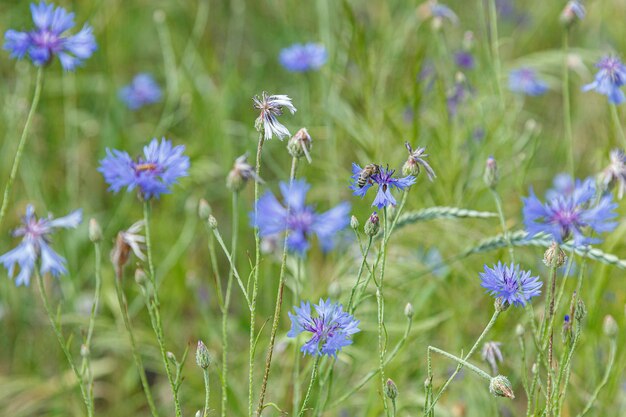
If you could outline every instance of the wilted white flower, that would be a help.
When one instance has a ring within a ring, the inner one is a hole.
[[[618,199],[622,199],[625,191],[626,191],[626,154],[620,149],[613,149],[610,153],[610,162],[609,166],[605,168],[601,174],[601,181],[607,189],[617,188],[617,195]]]
[[[280,140],[291,135],[288,129],[279,122],[277,116],[283,115],[283,107],[287,108],[293,115],[297,110],[293,105],[290,98],[286,95],[268,95],[265,91],[259,96],[253,97],[254,107],[261,112],[255,123],[255,127],[259,132],[264,131],[264,140],[270,140],[275,134]]]
[[[503,362],[503,357],[500,349],[501,343],[492,341],[484,343],[481,353],[482,359],[486,361],[491,367],[493,374],[498,374],[498,369],[497,362]]]

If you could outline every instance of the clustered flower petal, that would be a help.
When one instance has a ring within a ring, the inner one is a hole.
[[[327,52],[324,45],[315,43],[307,43],[305,44],[294,44],[287,48],[282,49],[279,56],[279,60],[282,66],[289,71],[296,72],[303,72],[317,70],[327,62]]]
[[[281,204],[271,192],[267,192],[259,198],[257,205],[258,217],[255,222],[254,212],[250,212],[250,218],[253,225],[259,228],[260,237],[267,237],[282,233],[288,232],[287,245],[291,251],[304,255],[310,246],[310,239],[312,235],[316,235],[323,250],[328,251],[334,247],[336,234],[349,225],[350,203],[344,202],[321,214],[316,213],[313,206],[305,205],[306,194],[311,187],[303,180],[295,180],[292,184],[281,182],[280,188],[286,207]]]
[[[154,138],[149,145],[144,147],[144,156],[134,161],[127,152],[107,149],[107,156],[101,161],[98,171],[102,173],[111,191],[118,192],[125,187],[130,191],[137,188],[143,199],[147,200],[153,197],[159,198],[161,194],[170,193],[170,187],[178,182],[179,177],[187,176],[190,164],[187,156],[183,154],[185,147],[181,145],[173,147],[171,141],[164,138],[160,142]]]
[[[82,210],[76,210],[63,217],[55,219],[50,216],[46,218],[36,218],[33,205],[27,205],[26,213],[22,220],[22,226],[13,231],[13,237],[23,236],[22,242],[16,247],[0,257],[0,262],[7,270],[10,277],[14,276],[16,265],[20,268],[15,280],[16,286],[29,285],[31,276],[35,270],[37,261],[40,260],[40,274],[50,273],[54,276],[66,273],[65,260],[50,247],[50,235],[58,228],[76,228],[82,221]]]
[[[609,194],[596,198],[597,192],[594,180],[589,178],[584,181],[577,180],[573,192],[569,193],[555,194],[544,204],[537,198],[531,188],[529,197],[523,199],[524,204],[523,213],[526,230],[531,237],[541,233],[549,234],[556,242],[560,243],[572,237],[576,245],[584,245],[601,242],[599,238],[586,237],[584,233],[591,231],[600,233],[612,231],[618,224],[611,220],[618,216],[615,212],[617,205]]]
[[[11,58],[22,59],[27,55],[36,66],[44,66],[51,62],[54,56],[58,57],[63,68],[67,71],[72,71],[86,59],[90,57],[97,48],[91,27],[87,24],[75,35],[68,36],[66,32],[75,26],[74,19],[74,13],[69,13],[64,9],[42,1],[38,4],[31,3],[30,7],[33,20],[36,28],[28,32],[9,30],[5,33],[4,49],[11,52]]]
[[[292,325],[287,337],[295,337],[304,332],[311,332],[311,338],[302,346],[301,351],[305,354],[309,354],[313,356],[321,356],[326,355],[330,357],[336,357],[338,353],[345,346],[352,344],[351,336],[361,330],[357,328],[359,321],[355,320],[353,316],[343,310],[342,305],[335,303],[331,303],[330,299],[326,300],[320,299],[318,304],[313,306],[318,316],[313,318],[310,303],[308,302],[302,302],[300,308],[294,307],[295,314],[288,312]]]
[[[137,110],[144,106],[155,103],[160,101],[162,96],[162,92],[159,86],[150,74],[142,73],[134,77],[130,84],[120,89],[118,96],[126,105],[131,110]]]
[[[626,101],[626,97],[621,88],[626,82],[626,67],[617,56],[605,56],[595,65],[599,69],[593,82],[584,86],[582,90],[587,91],[594,90],[599,93],[607,96],[610,103],[616,104],[620,104]]]
[[[378,189],[377,194],[372,206],[376,206],[379,210],[387,206],[396,206],[396,200],[391,193],[391,189],[395,188],[399,190],[404,190],[415,183],[416,179],[413,175],[408,175],[402,178],[396,178],[392,176],[396,171],[387,168],[379,167],[379,172],[371,175],[363,187],[359,187],[357,183],[363,169],[357,164],[353,162],[352,167],[353,173],[351,177],[352,180],[349,188],[353,190],[353,195],[359,196],[363,198],[367,192],[374,184],[378,184]]]
[[[541,292],[540,290],[543,284],[537,276],[532,277],[530,271],[522,271],[519,265],[504,265],[500,261],[492,269],[485,265],[484,272],[480,272],[481,282],[481,286],[487,290],[487,293],[500,300],[506,305],[525,306],[532,297],[538,296]]]
[[[544,94],[547,90],[547,84],[537,76],[537,74],[533,69],[527,68],[519,68],[521,69],[512,70],[509,74],[509,88],[512,92],[524,94],[530,96],[538,96]]]
[[[255,122],[255,127],[259,132],[263,132],[265,140],[269,140],[275,135],[280,139],[290,136],[289,130],[277,120],[277,116],[283,115],[283,107],[287,108],[293,115],[297,111],[293,105],[291,99],[286,95],[269,95],[264,91],[260,97],[256,95],[253,99],[254,107],[261,112]]]

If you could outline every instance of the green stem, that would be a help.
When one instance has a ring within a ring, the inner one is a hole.
[[[389,228],[388,227],[388,223],[387,208],[385,207],[383,212],[384,216],[383,222],[384,226],[384,235],[381,247],[381,251],[382,257],[381,262],[381,268],[378,282],[375,281],[377,285],[376,295],[377,305],[378,344],[379,356],[379,373],[381,384],[381,394],[385,415],[389,416],[389,412],[385,390],[385,385],[386,383],[384,371],[385,363],[384,359],[386,347],[385,349],[386,342],[385,339],[386,332],[384,326],[384,305],[383,286],[386,258],[386,249],[388,240],[387,236]]]
[[[212,229],[213,234],[217,240],[221,247],[224,253],[228,260],[233,273],[241,289],[245,299],[249,307],[251,306],[251,302],[249,298],[245,288],[242,280],[239,274],[232,258],[229,251],[226,246],[220,232],[217,227]]]
[[[249,347],[248,403],[248,413],[249,417],[253,417],[253,384],[254,370],[255,336],[256,305],[256,301],[258,290],[258,284],[260,260],[260,238],[259,229],[257,225],[258,212],[259,184],[256,180],[254,183],[254,215],[255,255],[255,263],[253,277],[253,286],[252,295],[250,303],[250,324]],[[264,140],[264,136],[260,132],[256,157],[256,165],[255,170],[256,174],[256,178],[260,178],[261,166],[261,157]]]
[[[552,416],[553,407],[552,396],[552,392],[553,354],[553,330],[556,290],[557,263],[558,253],[561,250],[557,244],[554,249],[554,258],[552,262],[550,277],[550,285],[548,299],[549,304],[548,315],[546,316],[548,341],[547,342],[548,354],[546,390],[547,405],[547,415],[548,417]],[[545,342],[544,344],[544,351],[545,349]]]
[[[569,68],[568,64],[569,42],[569,29],[565,27],[563,34],[563,52],[564,58],[562,80],[563,117],[566,138],[569,145],[568,161],[570,174],[575,178],[574,143],[572,131],[570,94],[569,87]]]
[[[131,350],[135,364],[137,368],[144,393],[146,397],[151,413],[153,417],[158,417],[158,413],[152,396],[142,360],[137,349],[136,343],[132,327],[128,313],[128,305],[125,296],[121,287],[121,283],[123,280],[123,275],[119,275],[114,278],[117,298],[124,324],[128,334],[131,346]],[[120,269],[120,274],[123,273]]]
[[[203,417],[208,417],[209,411],[210,388],[209,373],[208,368],[204,369],[203,370],[204,379],[205,393],[205,402],[203,412]]]
[[[460,367],[464,366],[476,373],[478,375],[490,381],[492,378],[489,374],[477,367],[466,361],[466,359],[459,358],[447,352],[432,346],[429,346],[427,350],[435,352],[452,360],[458,362]]]
[[[43,278],[36,267],[34,271],[38,285],[39,290],[45,310],[47,314],[51,325],[63,352],[68,362],[78,381],[83,400],[87,409],[87,414],[89,417],[93,417],[94,413],[93,404],[85,387],[83,378],[73,361],[72,355],[67,346],[64,338],[59,327],[56,322],[50,308],[48,299],[45,290]]]
[[[373,237],[370,236],[367,245],[363,254],[362,262],[361,263],[357,274],[357,278],[351,292],[347,310],[350,314],[354,314],[353,307],[353,302],[356,291],[360,283],[361,277],[363,273],[364,267],[367,261],[367,256],[372,245]]]
[[[620,122],[618,110],[616,104],[609,104],[612,118],[614,125],[615,128],[618,133],[622,146],[626,148],[626,136]]]
[[[21,135],[13,162],[9,178],[5,187],[2,203],[0,210],[0,228],[2,224],[8,208],[9,199],[12,187],[15,180],[25,145],[31,123],[40,99],[43,83],[43,67],[38,67],[34,94],[30,109]]]
[[[298,405],[300,401],[301,392],[300,381],[300,364],[301,352],[299,348],[300,344],[300,337],[299,333],[295,338],[294,343],[294,360],[293,375],[292,379],[293,383],[293,398],[292,413],[296,413]],[[301,274],[303,259],[298,259],[293,295],[293,300],[292,304],[296,306],[298,305],[300,296],[300,284],[302,280]]]
[[[164,333],[160,313],[160,305],[158,297],[158,288],[156,280],[153,258],[150,221],[151,215],[151,210],[150,201],[144,201],[144,218],[146,238],[146,248],[149,270],[149,276],[153,289],[151,294],[154,299],[152,304],[151,299],[146,300],[148,308],[154,318],[151,321],[158,343],[167,378],[172,391],[174,401],[176,417],[182,417],[182,412],[178,392],[178,387],[174,379],[171,369],[165,346]]]
[[[501,107],[504,107],[503,93],[501,83],[501,76],[498,33],[497,16],[497,10],[495,0],[489,0],[489,17],[491,33],[491,48],[494,71],[494,73],[496,80],[496,84]]]
[[[314,363],[310,381],[302,405],[298,414],[298,417],[302,417],[306,410],[306,405],[307,405],[311,395],[312,389],[317,377],[317,374],[321,357],[319,354],[316,358]]]
[[[278,328],[283,299],[284,287],[288,248],[287,244],[288,240],[288,233],[285,234],[284,240],[282,257],[279,276],[279,280],[272,325],[269,344],[267,352],[265,366],[256,413],[260,417],[263,409],[267,385],[269,377],[276,335]],[[298,162],[298,158],[293,156],[290,177],[290,186],[295,178]],[[290,212],[290,205],[287,201],[287,212]]]
[[[511,239],[510,234],[506,225],[506,219],[504,213],[501,199],[496,189],[490,186],[490,190],[493,196],[496,206],[503,233],[504,238],[507,244],[510,258],[514,265],[515,261],[514,247]]]
[[[603,387],[607,384],[614,364],[616,353],[617,346],[616,341],[613,336],[610,341],[610,347],[609,360],[603,377],[600,383],[596,388],[592,394],[585,407],[576,417],[582,417],[587,414],[592,407],[594,403],[597,399],[598,395]]]

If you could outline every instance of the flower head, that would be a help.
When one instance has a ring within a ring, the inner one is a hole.
[[[620,87],[626,83],[626,67],[617,56],[605,56],[595,65],[599,69],[593,82],[584,86],[582,90],[587,91],[594,90],[599,93],[607,96],[610,103],[616,104],[620,104],[626,101],[626,97]]]
[[[418,7],[418,13],[423,19],[429,18],[433,19],[433,26],[436,30],[442,26],[444,20],[448,20],[451,24],[456,25],[459,21],[458,17],[448,6],[441,4],[436,0],[428,0]]]
[[[302,255],[309,249],[311,235],[316,235],[324,252],[332,249],[335,243],[334,238],[337,233],[349,225],[350,204],[346,202],[342,203],[323,213],[319,214],[315,212],[314,207],[305,205],[306,194],[311,187],[304,180],[295,180],[292,184],[281,182],[280,188],[286,207],[281,204],[271,192],[267,192],[259,198],[257,205],[258,217],[255,223],[254,212],[249,213],[252,224],[259,228],[261,237],[268,237],[279,233],[288,232],[287,245],[289,249]]]
[[[532,96],[538,96],[544,94],[547,90],[547,85],[543,80],[539,79],[535,71],[529,68],[519,68],[521,69],[512,70],[509,74],[509,89],[514,92]]]
[[[38,4],[31,3],[30,7],[33,20],[36,28],[28,32],[9,30],[5,33],[4,49],[10,52],[12,58],[22,59],[27,55],[36,66],[43,66],[49,64],[54,56],[58,57],[63,68],[68,71],[72,71],[86,59],[90,57],[97,48],[91,26],[85,25],[76,35],[66,35],[67,31],[75,26],[74,19],[74,13],[69,13],[64,9],[42,1]]]
[[[178,182],[178,178],[187,176],[190,163],[188,157],[183,154],[185,147],[181,145],[173,147],[170,141],[163,138],[160,144],[157,139],[153,139],[149,145],[144,147],[144,156],[134,160],[126,152],[107,149],[107,156],[101,161],[98,171],[102,173],[106,182],[110,185],[109,190],[118,192],[125,186],[129,192],[137,188],[143,199],[147,200],[153,197],[159,198],[161,194],[170,193],[170,187]]]
[[[339,304],[333,304],[329,299],[325,301],[321,298],[318,304],[313,306],[317,313],[317,317],[312,317],[311,307],[309,302],[302,302],[300,308],[294,307],[295,314],[288,312],[292,325],[287,337],[295,337],[306,331],[311,333],[311,338],[302,346],[301,351],[306,354],[314,356],[320,356],[324,355],[336,357],[338,352],[345,346],[352,344],[351,336],[361,330],[357,328],[359,321],[347,312],[343,311],[343,307]]]
[[[135,76],[130,84],[120,89],[119,94],[120,99],[124,102],[129,109],[136,110],[146,105],[152,104],[160,101],[162,96],[161,89],[154,79],[150,74],[142,73]]]
[[[395,188],[400,190],[404,190],[415,183],[416,179],[413,175],[408,175],[402,178],[394,178],[393,175],[396,171],[378,166],[377,172],[369,175],[365,183],[361,188],[359,185],[359,178],[363,176],[363,169],[357,164],[353,162],[352,167],[353,173],[351,177],[352,181],[350,187],[353,191],[354,195],[359,196],[363,198],[367,192],[374,184],[378,184],[378,192],[372,206],[376,206],[379,210],[387,206],[396,206],[396,200],[391,193],[391,189]]]
[[[118,276],[121,277],[121,273],[123,268],[127,263],[130,258],[131,252],[134,253],[137,258],[143,261],[146,258],[142,251],[142,248],[145,243],[145,237],[140,234],[144,226],[144,221],[142,220],[136,222],[126,230],[118,232],[115,243],[110,255],[112,263]]]
[[[486,289],[489,294],[502,301],[505,306],[511,305],[520,306],[524,306],[531,298],[539,295],[541,291],[542,283],[537,276],[531,277],[531,271],[522,271],[519,265],[504,265],[500,262],[491,269],[485,264],[484,271],[480,273],[481,281],[481,286]]]
[[[14,274],[16,264],[20,270],[15,280],[16,286],[29,285],[31,276],[37,266],[37,260],[40,260],[40,274],[50,273],[54,276],[66,273],[65,265],[66,261],[49,246],[51,241],[50,236],[57,228],[76,228],[82,221],[82,210],[76,210],[64,217],[54,219],[50,215],[46,218],[36,218],[33,206],[29,204],[26,209],[26,213],[22,220],[22,226],[13,231],[13,237],[23,236],[22,242],[16,247],[0,257],[0,263],[8,270],[8,275],[12,278]]]
[[[586,14],[586,10],[579,0],[570,0],[563,9],[561,13],[560,20],[564,25],[569,26],[576,22],[576,20],[583,20]]]
[[[279,122],[277,116],[283,115],[283,107],[287,108],[293,115],[297,111],[293,105],[290,98],[286,95],[269,95],[264,91],[260,97],[256,95],[253,99],[254,107],[261,112],[255,122],[255,127],[259,132],[263,131],[265,140],[269,140],[275,135],[280,139],[290,136],[288,129]]]
[[[314,43],[308,43],[306,44],[294,44],[287,48],[282,49],[279,56],[279,60],[282,66],[289,71],[294,72],[303,72],[317,70],[327,62],[327,53],[326,49],[323,45]]]
[[[404,165],[402,170],[404,175],[412,175],[417,177],[421,171],[420,167],[424,168],[425,171],[430,181],[436,178],[434,171],[426,160],[429,155],[425,153],[427,148],[423,147],[418,147],[414,150],[409,142],[405,142],[405,146],[408,152],[408,158]]]
[[[617,188],[617,197],[621,200],[626,190],[626,156],[623,150],[619,149],[613,149],[610,153],[610,165],[604,169],[600,176],[601,181],[607,190],[608,189]]]
[[[589,178],[584,181],[576,181],[574,191],[570,194],[555,194],[544,204],[537,198],[531,188],[529,197],[523,199],[524,205],[523,212],[526,229],[530,236],[545,233],[549,235],[557,242],[561,243],[565,240],[573,237],[575,245],[583,245],[600,242],[600,239],[584,236],[587,228],[597,233],[612,231],[618,224],[612,220],[618,215],[614,211],[618,205],[612,201],[612,195],[605,195],[596,200],[596,187],[593,179]]]
[[[227,187],[234,191],[239,191],[245,187],[246,183],[251,179],[259,183],[263,183],[263,181],[257,174],[254,168],[247,162],[248,154],[240,155],[235,161],[233,167],[229,173],[227,179]]]

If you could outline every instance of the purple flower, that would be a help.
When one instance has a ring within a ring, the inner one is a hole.
[[[297,110],[293,105],[291,99],[286,95],[268,95],[265,91],[259,96],[253,97],[254,108],[260,111],[259,117],[255,121],[255,127],[259,132],[263,131],[265,140],[269,140],[275,135],[280,139],[290,136],[289,130],[278,121],[277,117],[283,114],[283,107],[287,108],[293,115]]]
[[[586,11],[583,5],[577,0],[570,0],[566,5],[562,11],[560,19],[563,23],[568,24],[573,23],[576,19],[581,20],[585,19]]]
[[[143,199],[147,200],[153,197],[159,198],[161,194],[170,192],[170,187],[178,182],[178,178],[187,176],[190,163],[188,157],[183,154],[185,147],[181,145],[173,147],[170,141],[163,138],[160,144],[157,139],[153,139],[149,145],[144,147],[144,156],[134,161],[127,152],[107,149],[107,156],[101,160],[98,171],[102,173],[106,182],[110,185],[109,190],[118,192],[125,186],[129,192],[137,187]]]
[[[446,101],[448,111],[451,116],[455,116],[458,112],[458,107],[470,96],[471,92],[470,88],[468,88],[466,81],[463,79],[455,82],[454,86],[451,91],[447,94]]]
[[[433,18],[439,20],[447,19],[451,23],[455,25],[458,23],[458,17],[447,5],[439,4],[435,1],[430,1],[430,12]]]
[[[599,70],[595,77],[595,81],[582,87],[582,91],[587,91],[594,90],[599,93],[607,96],[610,103],[616,104],[620,104],[626,101],[626,97],[620,87],[626,83],[626,68],[619,58],[612,56],[606,56],[599,61],[596,65]]]
[[[611,194],[596,198],[596,187],[593,179],[589,178],[584,181],[577,180],[573,192],[569,193],[555,194],[543,205],[531,188],[529,197],[523,199],[524,204],[523,211],[525,227],[531,237],[541,233],[549,234],[555,241],[560,243],[572,237],[576,245],[583,245],[601,242],[599,238],[586,237],[587,228],[596,233],[608,232],[613,230],[618,224],[612,221],[617,215],[615,211],[617,204],[613,202]]]
[[[326,49],[323,45],[314,43],[308,43],[306,44],[294,44],[287,48],[282,49],[279,56],[279,60],[282,66],[289,71],[294,72],[304,72],[318,69],[326,63],[327,59],[327,53]]]
[[[349,225],[350,204],[346,202],[342,203],[323,213],[319,214],[315,212],[314,207],[305,205],[305,198],[310,186],[303,180],[296,180],[290,185],[284,182],[280,182],[280,190],[288,209],[280,203],[271,192],[267,192],[259,198],[257,204],[258,217],[255,225],[254,212],[249,213],[252,224],[259,228],[261,237],[267,237],[288,231],[287,245],[290,250],[304,255],[311,245],[309,241],[313,233],[317,236],[323,251],[328,251],[332,249],[335,243],[334,238],[337,233]]]
[[[130,84],[124,87],[119,90],[119,97],[127,106],[130,110],[136,110],[146,105],[152,104],[160,101],[162,96],[161,89],[154,79],[150,74],[142,73],[135,76]]]
[[[574,193],[576,184],[573,178],[569,174],[565,173],[560,173],[555,176],[553,180],[553,188],[549,189],[546,193],[546,199],[550,200],[560,195],[565,196],[570,196]]]
[[[351,336],[361,330],[357,328],[359,321],[347,312],[343,311],[342,305],[331,303],[329,299],[325,301],[321,298],[318,304],[313,306],[317,313],[317,317],[312,317],[311,307],[309,302],[302,302],[300,308],[294,307],[295,314],[288,312],[292,325],[287,337],[296,337],[300,334],[306,331],[311,333],[312,337],[302,346],[301,351],[305,354],[309,354],[313,356],[319,356],[326,355],[330,357],[336,357],[338,352],[345,346],[352,344]]]
[[[30,7],[32,16],[36,29],[29,32],[21,32],[10,29],[5,34],[4,49],[11,52],[11,58],[22,59],[26,54],[36,66],[48,65],[54,56],[58,56],[62,66],[67,71],[72,71],[86,59],[90,57],[97,48],[91,27],[87,24],[75,35],[68,36],[64,33],[74,27],[74,13],[69,13],[64,9],[42,1],[38,4],[31,3]]]
[[[475,61],[473,56],[470,52],[464,51],[460,51],[455,53],[454,58],[455,62],[458,67],[462,69],[469,70],[473,69],[475,65]]]
[[[360,196],[362,199],[375,182],[378,186],[377,196],[371,206],[376,206],[379,210],[387,206],[396,206],[396,200],[391,193],[391,189],[395,188],[400,190],[404,190],[416,182],[415,176],[409,175],[402,178],[394,178],[393,175],[396,171],[378,166],[378,171],[369,177],[363,187],[359,187],[358,182],[363,170],[357,163],[352,163],[352,169],[353,173],[351,177],[352,180],[349,188],[353,190],[353,195]]]
[[[529,68],[519,68],[521,69],[512,70],[509,75],[509,89],[514,92],[524,94],[531,96],[538,96],[544,94],[547,90],[547,85],[543,80],[539,79],[535,71]]]
[[[37,265],[37,261],[40,260],[40,274],[50,273],[54,276],[66,273],[65,265],[66,261],[49,246],[51,241],[50,235],[56,228],[75,228],[82,222],[82,210],[76,210],[64,217],[54,219],[50,216],[46,218],[36,218],[33,206],[29,204],[26,209],[26,213],[22,220],[22,225],[12,233],[14,237],[23,236],[22,242],[16,247],[0,257],[0,262],[7,270],[10,277],[14,277],[15,265],[19,266],[20,270],[15,280],[16,286],[29,285],[30,279]]]
[[[484,271],[479,274],[481,278],[481,286],[487,290],[487,293],[502,301],[506,305],[525,306],[528,301],[533,297],[538,296],[541,292],[542,283],[537,276],[531,277],[531,271],[522,271],[519,265],[504,265],[500,262],[491,269],[485,264]]]

